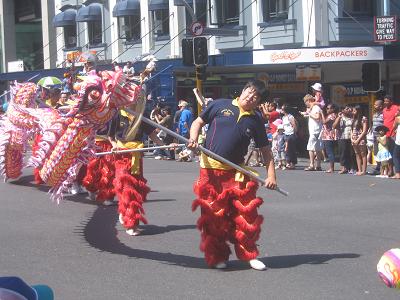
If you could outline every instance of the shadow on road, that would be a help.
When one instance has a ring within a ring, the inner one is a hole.
[[[94,212],[92,216],[86,224],[83,224],[83,229],[79,230],[89,245],[99,250],[115,254],[124,255],[133,258],[149,259],[163,263],[191,268],[206,269],[210,268],[206,264],[204,258],[146,250],[130,248],[118,239],[118,232],[116,228],[117,216],[117,211],[116,207],[105,207],[99,206]],[[360,257],[360,254],[350,253],[339,253],[335,254],[306,254],[266,257],[260,259],[271,269],[291,268],[306,264],[324,264],[331,260],[340,259],[352,259]],[[146,225],[141,227],[143,230],[141,235],[152,235],[161,234],[173,231],[191,229],[197,228],[195,225],[170,225],[166,226]],[[238,260],[229,261],[229,268],[224,271],[237,271],[249,269],[248,264]],[[136,239],[141,237],[132,237]]]
[[[194,229],[197,227],[194,225],[169,225],[165,226],[149,225],[143,225],[145,226],[140,228],[144,229],[141,231],[141,235],[154,235],[161,234],[173,231],[190,229]]]
[[[50,187],[45,185],[39,185],[35,183],[34,182],[34,177],[33,175],[29,175],[27,176],[22,176],[16,180],[9,180],[8,183],[11,184],[21,186],[23,186],[35,188],[43,192],[48,192],[50,189]]]
[[[261,261],[266,265],[268,269],[276,269],[291,268],[307,264],[315,264],[315,265],[327,263],[328,261],[336,259],[351,259],[360,257],[360,254],[348,253],[339,253],[337,254],[301,254],[297,255],[277,256],[268,257],[260,258]],[[228,265],[228,269],[224,270],[225,272],[244,270],[249,268],[248,264],[237,260],[235,261],[230,261]]]
[[[264,258],[262,260],[268,267],[272,269],[289,268],[296,267],[300,265],[309,264],[324,264],[331,260],[338,259],[350,259],[359,258],[360,256],[359,254],[351,253],[339,253],[335,254],[302,254],[296,255],[276,256]]]
[[[176,199],[150,199],[152,200],[147,199],[145,203],[149,203],[160,202],[169,202],[176,201]]]
[[[209,269],[203,258],[189,256],[176,254],[130,248],[118,240],[116,225],[117,213],[116,207],[103,207],[99,206],[95,211],[87,223],[81,231],[85,239],[91,246],[100,250],[114,254],[124,255],[133,258],[149,259],[163,263],[185,267],[204,269]],[[195,225],[170,225],[165,227],[153,225],[144,225],[142,233],[144,235],[160,234],[172,231],[190,229],[195,228]],[[136,239],[141,237],[132,237]]]

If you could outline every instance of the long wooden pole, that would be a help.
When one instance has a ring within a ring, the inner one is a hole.
[[[186,145],[184,144],[179,144],[172,146],[170,145],[158,146],[142,148],[129,149],[113,151],[101,152],[96,153],[95,155],[98,156],[102,156],[112,154],[130,153],[133,152],[142,152],[160,149],[164,149],[175,148],[183,147]]]
[[[207,149],[199,145],[198,149],[207,155],[237,170],[251,178],[257,181],[262,185],[264,185],[264,180],[250,171],[238,165]],[[188,139],[157,123],[143,116],[142,116],[140,120],[150,125],[160,129],[179,140],[187,144],[190,143]],[[278,187],[277,186],[275,190],[283,195],[288,196],[289,194],[288,192]],[[138,115],[133,110],[125,109],[130,113],[134,115]]]

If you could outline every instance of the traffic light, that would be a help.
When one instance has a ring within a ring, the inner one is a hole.
[[[197,65],[207,65],[208,63],[208,53],[207,42],[208,42],[206,37],[194,37],[193,42],[193,52],[194,64]]]
[[[380,70],[380,64],[378,63],[363,63],[362,68],[362,87],[364,91],[370,92],[374,92],[379,91],[381,87]]]
[[[196,65],[196,79],[198,80],[205,81],[207,77],[206,74],[206,65]]]
[[[182,51],[183,65],[186,66],[192,66],[194,65],[193,56],[193,39],[183,39],[182,42]]]

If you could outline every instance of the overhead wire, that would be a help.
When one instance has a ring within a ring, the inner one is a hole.
[[[309,45],[310,34],[311,28],[311,23],[313,12],[314,4],[314,0],[312,0],[311,7],[311,11],[309,7],[307,7],[307,9],[309,12],[308,30],[307,37],[307,42],[306,46],[308,47]]]
[[[94,39],[101,37],[103,37],[104,32],[113,26],[114,24],[114,22],[112,22],[108,27],[103,30],[102,31],[102,32],[96,35],[95,35]],[[85,48],[89,49],[91,41],[90,40],[85,44],[80,48]],[[58,66],[63,65],[68,59],[69,58],[65,58]],[[53,54],[53,56],[58,54],[58,53],[64,46],[60,47],[62,48],[57,49],[56,54]],[[78,38],[81,32],[86,31],[86,28],[85,28],[78,34]],[[107,48],[108,46],[108,45],[104,47]],[[101,52],[100,50],[99,54]]]
[[[35,69],[39,68],[43,64],[44,66],[44,62],[45,62],[51,58],[52,57],[53,57],[58,54],[59,51],[63,49],[65,45],[62,45],[61,47],[57,49],[55,55],[54,53],[50,54],[47,58],[44,58],[42,62],[41,61],[40,66],[38,63],[35,67]],[[78,33],[77,38],[79,37],[81,33],[82,33],[87,29],[84,29],[82,30]],[[61,64],[66,61],[64,60]],[[43,48],[42,51],[44,48],[43,46]]]
[[[164,18],[158,25],[153,28],[140,38],[141,39],[142,39],[148,35],[153,32],[154,34],[155,29],[156,29],[161,26],[162,22],[170,18],[173,14],[172,12],[168,17]],[[118,58],[123,54],[129,50],[136,45],[134,44],[132,44],[128,47],[116,57],[115,56],[114,60]],[[170,43],[173,40],[169,40]],[[143,17],[140,22],[144,19]],[[118,37],[117,41],[119,39]]]
[[[265,31],[268,27],[263,27],[261,30],[245,43],[243,46],[244,48],[247,45],[259,35]],[[271,20],[273,21],[267,22],[272,25],[281,21],[283,19],[275,18]],[[287,10],[289,11],[289,10],[295,3],[299,1],[300,0],[294,0],[292,4],[288,6]]]
[[[343,12],[347,15],[356,23],[363,29],[368,33],[372,35],[372,32],[368,29],[351,14],[343,8],[343,10]],[[339,5],[337,1],[336,3],[334,0],[328,0],[332,2],[337,6]],[[342,0],[343,4],[343,7],[344,7],[345,2],[343,1],[345,0]]]

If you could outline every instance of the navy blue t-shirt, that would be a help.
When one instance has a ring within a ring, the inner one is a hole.
[[[254,139],[257,148],[265,147],[269,144],[265,134],[264,123],[261,116],[256,113],[252,115],[244,115],[238,120],[240,112],[239,107],[232,104],[232,100],[228,99],[218,99],[211,102],[206,109],[200,115],[201,119],[209,125],[206,137],[205,147],[209,150],[237,164],[243,163],[245,155],[247,154],[249,144],[251,139]]]

